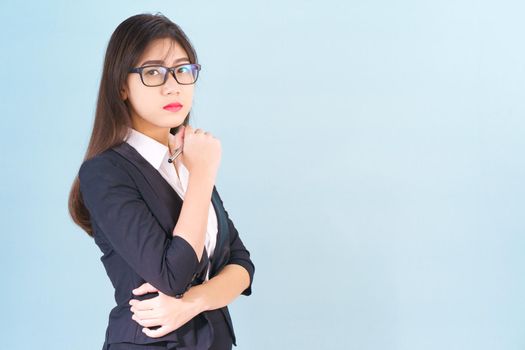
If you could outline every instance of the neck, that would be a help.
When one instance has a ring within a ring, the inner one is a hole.
[[[159,127],[145,121],[141,119],[134,119],[132,122],[132,128],[154,139],[169,148],[168,140],[170,129],[169,127]]]

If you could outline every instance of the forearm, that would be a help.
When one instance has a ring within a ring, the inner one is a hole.
[[[194,286],[187,291],[186,295],[190,294],[189,297],[195,297],[199,302],[201,312],[202,311],[218,309],[229,304],[243,292],[249,286],[250,278],[248,271],[240,265],[234,264],[228,264],[214,277],[202,284]]]
[[[205,235],[207,226],[209,210],[214,183],[214,179],[210,176],[190,173],[187,190],[185,194],[182,208],[176,225],[173,231],[173,236],[179,236],[185,239],[194,249],[200,262],[204,249]]]

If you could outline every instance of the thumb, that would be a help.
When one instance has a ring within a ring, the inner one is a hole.
[[[132,289],[133,294],[138,295],[142,295],[148,293],[158,292],[158,290],[149,283],[146,282],[139,287],[133,290]]]
[[[177,133],[171,137],[169,139],[168,144],[169,142],[170,152],[174,153],[176,149],[177,149],[183,146],[184,142],[184,136],[185,126],[181,125],[177,131]]]
[[[157,338],[165,335],[171,331],[171,329],[169,329],[167,325],[162,325],[162,326],[156,329],[152,330],[147,327],[142,328],[142,332],[146,334],[149,337],[153,338]]]

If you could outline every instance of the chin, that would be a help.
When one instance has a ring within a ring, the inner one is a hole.
[[[173,128],[177,127],[183,124],[187,117],[188,113],[186,113],[184,114],[174,122],[172,123],[170,123],[170,127]]]
[[[183,120],[177,123],[170,124],[169,127],[172,128],[176,128],[182,125],[184,121],[184,118]]]
[[[164,118],[161,120],[156,120],[156,125],[163,128],[175,128],[183,124],[184,121],[186,117],[182,117],[170,116],[172,117]]]

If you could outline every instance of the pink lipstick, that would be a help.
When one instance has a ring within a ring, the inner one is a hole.
[[[178,103],[171,103],[163,107],[163,109],[173,112],[176,112],[180,110],[183,106],[183,105],[177,102]]]

